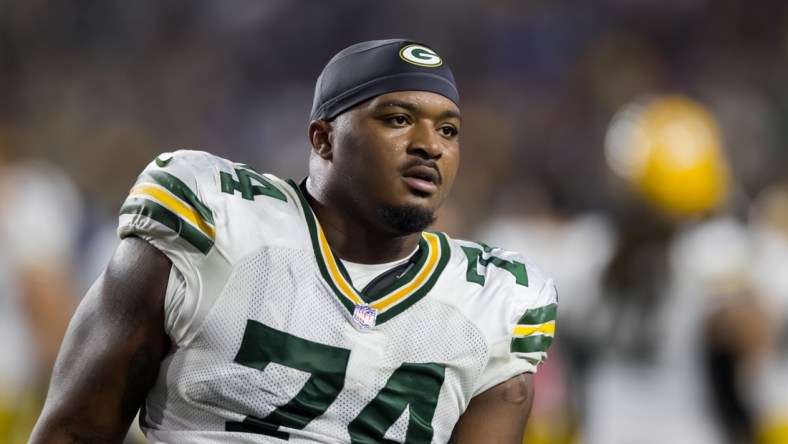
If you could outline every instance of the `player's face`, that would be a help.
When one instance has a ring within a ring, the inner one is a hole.
[[[353,203],[369,215],[381,213],[381,208],[406,209],[405,214],[417,214],[428,215],[430,220],[451,189],[459,164],[459,132],[461,124],[459,109],[451,100],[435,93],[414,91],[384,94],[361,104],[341,115],[332,123],[333,131],[332,138],[334,179],[345,182],[344,190]],[[405,232],[423,230],[425,226],[396,230]]]

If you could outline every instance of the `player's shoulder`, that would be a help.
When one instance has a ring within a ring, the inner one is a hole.
[[[554,318],[557,311],[557,293],[553,279],[535,263],[521,253],[503,248],[489,245],[481,241],[473,241],[452,238],[447,235],[441,234],[446,238],[450,253],[448,268],[450,280],[454,289],[451,303],[467,304],[475,310],[487,310],[497,306],[508,315],[509,321],[516,322],[526,314],[535,310],[542,311]]]
[[[253,230],[258,231],[262,223],[273,228],[282,221],[300,217],[296,187],[272,175],[262,174],[247,165],[231,161],[204,151],[188,150],[179,150],[160,154],[146,166],[137,179],[120,209],[119,234],[123,237],[133,234],[148,239],[181,239],[187,242],[176,242],[177,246],[190,247],[204,255],[212,250],[218,238],[235,241],[236,237],[220,236],[231,224],[234,232]]]
[[[448,279],[452,291],[441,292],[443,302],[451,305],[460,311],[490,338],[490,342],[498,345],[492,353],[523,358],[515,365],[503,358],[513,366],[508,370],[495,370],[504,378],[492,377],[482,385],[486,387],[519,373],[535,371],[537,365],[546,358],[546,352],[554,336],[558,306],[556,289],[552,278],[522,253],[489,245],[483,242],[446,237],[451,254]]]
[[[218,172],[224,171],[231,172],[237,163],[206,151],[186,149],[178,149],[178,150],[160,153],[148,164],[143,173],[144,174],[154,171],[163,171],[168,175],[172,175],[180,179],[184,179],[190,182],[198,181],[216,177]]]
[[[287,181],[270,174],[265,174],[246,164],[233,161],[206,151],[183,149],[161,153],[147,166],[140,176],[138,182],[148,180],[170,188],[174,187],[205,195],[213,194],[220,197],[238,194],[244,199],[251,201],[257,196],[264,195],[285,202],[292,200],[293,188]]]
[[[466,279],[470,282],[487,286],[489,281],[497,290],[502,287],[532,291],[541,291],[543,287],[553,285],[553,279],[547,274],[534,262],[521,252],[511,250],[504,247],[490,245],[480,240],[469,240],[451,237],[445,233],[441,233],[447,240],[451,253],[450,261],[457,266],[467,268]]]

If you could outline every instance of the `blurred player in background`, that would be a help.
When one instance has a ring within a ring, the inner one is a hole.
[[[618,212],[575,214],[566,212],[562,196],[536,182],[516,187],[517,202],[481,229],[479,236],[526,252],[560,280],[563,306],[559,319],[561,326],[556,343],[557,357],[536,376],[547,391],[534,406],[527,443],[641,444],[658,443],[751,443],[755,437],[757,424],[754,383],[768,343],[764,308],[750,277],[755,253],[743,216],[736,211],[732,179],[716,119],[701,103],[681,95],[655,95],[640,99],[622,108],[611,123],[606,140],[606,157],[625,192],[618,196],[625,201]],[[774,389],[770,400],[781,399]]]
[[[755,430],[758,444],[778,444],[788,442],[788,272],[788,189],[788,183],[782,182],[768,187],[757,196],[753,203],[750,214],[750,226],[755,243],[755,266],[753,270],[754,285],[762,296],[767,310],[758,328],[768,334],[769,338],[764,358],[756,367],[749,370],[756,375],[753,383],[747,387],[755,393]]]
[[[753,259],[752,246],[742,219],[735,214],[730,172],[716,120],[702,104],[684,95],[650,96],[624,107],[612,121],[606,141],[606,154],[611,167],[627,183],[638,206],[627,206],[627,212],[616,215],[618,246],[603,278],[603,292],[587,316],[592,327],[587,333],[592,342],[584,354],[592,360],[581,375],[585,394],[583,423],[585,444],[685,443],[690,444],[744,443],[752,441],[752,413],[747,392],[741,391],[743,369],[757,352],[757,345],[763,342],[759,325],[762,315],[748,275]]]
[[[68,323],[77,303],[72,255],[76,248],[82,209],[80,195],[72,180],[53,164],[17,157],[22,143],[10,122],[0,122],[0,351],[0,442],[13,444],[26,442],[42,406],[50,373]]]
[[[460,127],[459,97],[451,70],[434,50],[409,40],[393,39],[358,43],[333,56],[317,81],[309,131],[311,150],[309,178],[297,184],[203,152],[181,151],[160,155],[144,170],[121,209],[119,235],[123,238],[109,265],[81,304],[61,350],[44,411],[33,434],[33,443],[63,440],[117,442],[144,401],[142,419],[149,442],[457,442],[520,442],[533,399],[533,376],[554,336],[557,304],[553,281],[521,255],[479,243],[453,239],[442,233],[425,231],[451,188],[458,167]]]

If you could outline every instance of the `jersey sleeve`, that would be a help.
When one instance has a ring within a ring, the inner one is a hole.
[[[545,361],[547,357],[547,351],[554,338],[556,326],[557,304],[557,294],[553,280],[548,278],[530,307],[526,309],[513,328],[508,351],[516,358],[527,362],[525,372],[535,372],[538,365]]]
[[[480,393],[517,375],[524,373],[536,373],[538,366],[547,359],[547,351],[555,336],[557,308],[557,292],[552,278],[545,275],[533,264],[517,255],[527,270],[528,287],[507,285],[502,291],[501,299],[507,304],[505,322],[497,328],[498,335],[491,345],[489,362],[479,381],[475,394]]]
[[[118,234],[121,239],[130,236],[137,236],[147,241],[168,256],[175,267],[187,274],[208,255],[214,247],[216,232],[215,213],[208,207],[205,188],[215,182],[216,171],[209,154],[195,151],[178,151],[160,155],[143,170],[130,191],[120,210]]]

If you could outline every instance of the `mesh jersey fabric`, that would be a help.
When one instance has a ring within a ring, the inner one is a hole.
[[[328,250],[318,222],[295,183],[258,173],[250,168],[198,151],[180,151],[160,156],[143,171],[121,210],[119,236],[135,235],[148,241],[169,256],[174,267],[164,309],[168,331],[174,348],[162,364],[158,379],[146,400],[145,427],[149,442],[280,442],[283,437],[294,443],[319,442],[445,442],[472,397],[518,374],[536,371],[554,335],[556,295],[552,280],[521,255],[437,233],[423,233],[422,260],[398,282],[376,295],[361,295],[343,275]],[[363,328],[355,318],[358,305],[377,311],[375,325]]]

